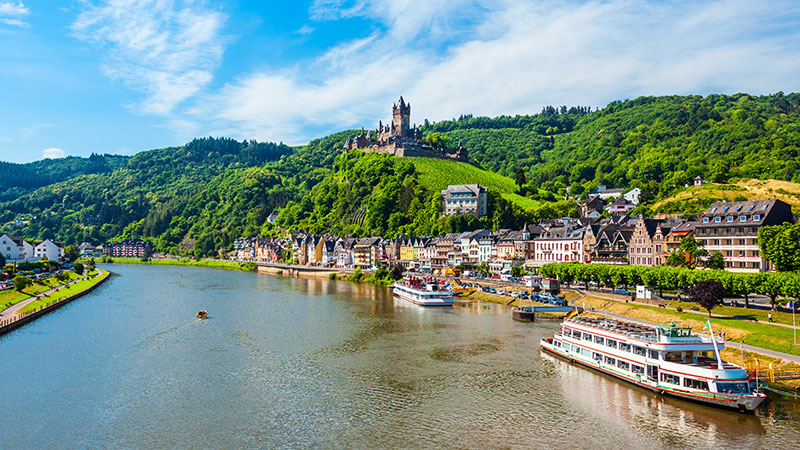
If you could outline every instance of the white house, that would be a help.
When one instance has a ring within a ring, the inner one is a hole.
[[[534,266],[540,266],[549,263],[571,262],[576,263],[584,263],[584,240],[585,228],[579,227],[564,226],[552,228],[540,237],[534,240],[534,259],[530,264]]]
[[[63,259],[64,255],[64,248],[48,238],[34,247],[34,258],[41,259],[47,258],[48,260],[59,261]]]
[[[638,205],[641,192],[640,188],[637,187],[630,190],[623,195],[623,197],[631,203],[635,205]]]
[[[0,251],[8,262],[23,261],[34,257],[34,246],[22,238],[15,236],[10,236],[6,234],[0,236]]]

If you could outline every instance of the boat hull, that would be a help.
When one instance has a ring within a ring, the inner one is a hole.
[[[452,306],[454,303],[453,297],[448,300],[427,300],[421,299],[415,296],[407,294],[404,292],[395,290],[394,295],[404,300],[423,306]]]
[[[622,374],[604,367],[601,364],[578,357],[572,352],[566,351],[557,347],[543,339],[540,344],[542,350],[559,357],[606,374],[640,387],[653,391],[660,395],[667,395],[691,401],[743,412],[752,412],[766,399],[766,395],[756,396],[744,396],[729,394],[722,394],[711,392],[691,392],[677,390],[651,382],[644,377],[637,376],[633,377]]]

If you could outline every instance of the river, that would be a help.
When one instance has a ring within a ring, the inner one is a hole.
[[[752,416],[656,395],[540,353],[538,341],[558,328],[554,320],[530,324],[513,322],[506,306],[490,304],[441,309],[425,309],[392,297],[386,289],[340,281],[286,278],[196,267],[106,265],[116,274],[91,294],[0,338],[0,401],[3,413],[0,448],[653,448],[791,448],[800,445],[800,403],[773,400]],[[200,308],[209,310],[209,320],[199,321],[193,317]]]

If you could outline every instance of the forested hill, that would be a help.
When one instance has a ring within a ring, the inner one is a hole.
[[[410,235],[476,227],[516,226],[524,221],[575,213],[575,201],[563,202],[566,187],[579,196],[599,184],[615,187],[641,186],[646,202],[666,197],[698,175],[720,183],[736,177],[800,181],[800,94],[767,96],[729,95],[648,97],[612,103],[599,111],[581,107],[547,107],[535,115],[491,118],[464,116],[456,120],[424,124],[425,136],[435,133],[454,146],[461,140],[474,162],[487,171],[443,160],[405,161],[383,155],[342,154],[342,144],[355,131],[344,131],[315,140],[297,149],[280,144],[210,138],[196,139],[183,146],[142,152],[132,157],[100,156],[41,161],[28,165],[0,164],[0,230],[34,239],[54,238],[67,243],[86,241],[98,243],[113,238],[143,237],[154,241],[157,249],[205,255],[230,244],[235,237],[272,233],[265,219],[275,209],[281,210],[280,223],[285,228],[360,234]],[[482,221],[437,218],[438,191],[443,185],[477,181],[492,186],[491,217]],[[8,222],[19,218],[28,222],[22,227]]]
[[[126,227],[149,218],[153,228],[168,228],[175,208],[184,208],[189,200],[209,182],[226,171],[259,166],[293,153],[292,148],[282,144],[237,141],[232,139],[203,138],[194,140],[186,145],[142,152],[125,160],[121,166],[110,172],[86,174],[42,187],[13,199],[0,203],[0,224],[7,224],[0,231],[19,234],[32,239],[52,238],[69,243],[88,241],[98,243],[122,234]],[[29,220],[29,225],[19,228],[6,223],[20,217]],[[57,163],[61,160],[49,160],[48,164]]]
[[[109,173],[124,165],[130,157],[126,156],[105,154],[106,155],[92,154],[89,158],[71,157],[52,159],[46,159],[24,164],[19,164],[0,161],[0,202],[17,198],[38,188],[86,174]]]
[[[537,185],[550,179],[572,187],[572,192],[579,194],[600,184],[610,187],[624,187],[632,185],[649,185],[649,196],[665,195],[688,183],[697,175],[720,182],[736,177],[800,181],[800,93],[785,95],[780,92],[770,96],[730,95],[644,97],[631,100],[614,102],[601,110],[589,113],[583,108],[550,108],[535,116],[523,116],[520,121],[507,117],[491,119],[466,116],[458,120],[436,123],[425,130],[429,133],[438,132],[450,136],[454,142],[460,140],[470,151],[470,157],[483,166],[512,177],[522,167],[529,181]]]

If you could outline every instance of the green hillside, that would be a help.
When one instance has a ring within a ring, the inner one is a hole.
[[[446,189],[448,185],[461,184],[480,184],[489,188],[490,192],[500,193],[503,198],[523,209],[534,209],[540,206],[541,202],[516,194],[517,187],[512,179],[494,172],[488,171],[466,163],[433,158],[414,158],[414,164],[417,171],[420,184],[431,191],[440,191]]]
[[[655,213],[698,213],[703,211],[712,203],[726,200],[730,201],[759,200],[776,198],[791,205],[796,215],[800,210],[800,184],[786,181],[749,179],[745,179],[725,184],[711,183],[696,187],[690,186],[656,201],[649,209]]]

